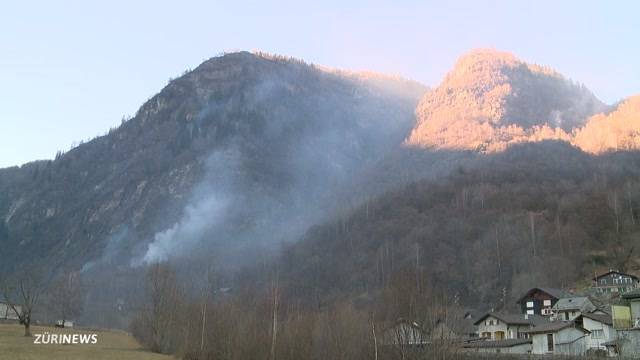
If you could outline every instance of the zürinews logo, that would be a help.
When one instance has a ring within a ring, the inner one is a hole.
[[[45,344],[43,345],[52,344],[97,344],[98,340],[98,335],[94,333],[95,334],[58,334],[46,332],[40,334],[34,334],[34,344]]]

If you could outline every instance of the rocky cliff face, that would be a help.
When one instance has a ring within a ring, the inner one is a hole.
[[[333,190],[346,184],[353,173],[401,142],[413,123],[413,108],[425,89],[421,85],[404,80],[324,70],[292,59],[242,52],[229,54],[206,61],[196,69],[173,81],[144,104],[134,117],[108,133],[59,156],[55,160],[34,162],[21,167],[0,170],[0,254],[4,260],[0,270],[9,271],[18,263],[38,263],[54,268],[62,267],[87,268],[104,261],[123,263],[160,258],[185,247],[198,245],[204,236],[215,234],[217,241],[256,241],[257,233],[264,242],[285,239],[312,221],[319,219],[335,205]],[[295,214],[295,222],[284,221],[291,214]],[[178,239],[187,239],[181,246]]]

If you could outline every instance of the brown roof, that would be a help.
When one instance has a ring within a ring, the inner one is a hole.
[[[586,333],[590,333],[591,332],[579,326],[573,321],[555,321],[544,324],[533,327],[535,328],[523,331],[532,334],[539,333],[556,332],[561,330],[567,328],[573,327]]]
[[[585,313],[580,316],[582,316],[604,324],[611,325],[613,324],[611,316],[607,314],[601,314]]]
[[[507,340],[484,341],[479,341],[468,343],[462,346],[465,348],[500,348],[509,347],[526,344],[531,344],[533,340],[529,339],[505,339]]]
[[[530,293],[536,290],[538,290],[546,293],[557,299],[559,299],[568,295],[567,292],[561,289],[550,288],[542,287],[535,287],[537,288],[532,288],[528,290],[525,294],[518,299],[517,303],[521,303],[521,301],[527,297]]]

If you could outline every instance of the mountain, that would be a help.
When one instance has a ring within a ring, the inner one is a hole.
[[[169,259],[180,269],[184,283],[204,282],[203,273],[215,272],[218,284],[246,291],[248,301],[271,285],[273,267],[282,281],[282,295],[318,309],[341,300],[356,304],[385,303],[391,319],[410,315],[397,294],[413,303],[442,292],[464,297],[467,305],[498,304],[528,285],[566,286],[582,279],[600,266],[639,269],[629,255],[638,246],[640,195],[638,152],[640,101],[636,96],[609,107],[601,102],[588,90],[545,67],[528,64],[507,53],[480,49],[462,57],[438,87],[432,90],[410,80],[366,72],[353,72],[310,65],[295,59],[259,53],[237,52],[213,58],[173,81],[142,105],[133,117],[101,136],[48,160],[0,170],[0,272],[10,272],[20,266],[38,266],[51,277],[64,270],[79,270],[90,284],[86,322],[121,327],[129,323],[140,291],[145,265]],[[125,310],[114,315],[113,304],[125,304]]]
[[[0,170],[0,240],[1,271],[10,271],[17,265],[38,264],[54,272],[62,267],[85,270],[104,264],[136,265],[165,258],[170,255],[186,256],[200,246],[204,238],[215,239],[215,249],[232,254],[242,253],[241,249],[262,249],[299,235],[310,224],[321,220],[340,202],[333,194],[350,181],[352,175],[399,144],[413,124],[413,108],[426,89],[416,82],[374,74],[351,73],[317,67],[298,60],[258,53],[238,52],[210,59],[170,83],[141,107],[135,115],[120,126],[49,161],[40,161]],[[220,256],[232,263],[240,258]]]
[[[606,109],[605,105],[601,102],[586,88],[571,81],[549,68],[525,63],[508,53],[491,50],[475,50],[460,58],[438,87],[424,96],[417,108],[417,123],[406,141],[407,145],[423,148],[461,150],[470,150],[489,152],[504,150],[509,144],[547,139],[570,140],[571,131],[585,124],[587,118]]]

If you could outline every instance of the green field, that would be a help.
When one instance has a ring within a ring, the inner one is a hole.
[[[74,329],[61,329],[52,327],[32,326],[32,334],[48,332],[52,334],[72,333],[97,334],[98,338],[97,344],[77,344],[55,345],[34,344],[34,338],[24,337],[24,331],[22,326],[16,325],[0,324],[0,360],[94,360],[168,360],[173,358],[168,356],[151,353],[141,348],[139,344],[130,336],[124,332],[118,331],[85,331]]]

